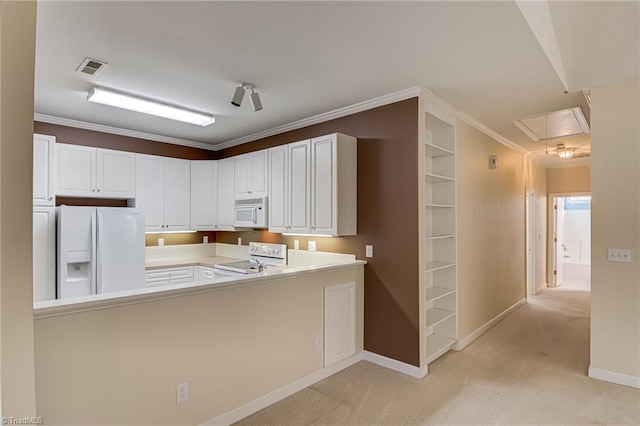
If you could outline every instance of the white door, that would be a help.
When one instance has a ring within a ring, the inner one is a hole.
[[[355,282],[331,286],[324,288],[324,366],[326,367],[355,354],[356,328],[356,313]]]
[[[135,195],[135,154],[129,152],[101,149],[96,149],[97,167],[97,190],[98,196],[108,198],[133,198]]]
[[[268,163],[268,150],[263,150],[252,153],[251,182],[251,198],[265,197],[268,193],[268,182],[269,178],[268,171],[269,170]]]
[[[190,161],[179,159],[166,159],[165,180],[165,229],[174,230],[190,230]]]
[[[312,164],[311,191],[311,232],[332,235],[337,235],[337,172],[336,168],[337,164],[337,144],[335,135],[332,136],[312,139],[311,143],[312,147],[312,153],[311,160]]]
[[[234,205],[235,197],[234,186],[235,162],[233,157],[218,161],[218,230],[233,230],[234,216]]]
[[[136,191],[135,206],[144,209],[145,213],[145,226],[147,231],[160,231],[165,230],[165,219],[164,215],[165,201],[165,165],[163,157],[152,156],[136,154]]]
[[[191,161],[191,230],[215,230],[217,226],[217,161],[213,160],[207,160],[199,161]]]
[[[554,197],[554,204],[555,217],[554,224],[554,243],[555,250],[554,263],[554,282],[556,286],[561,286],[563,282],[563,274],[564,258],[566,254],[566,246],[563,240],[564,228],[563,230],[564,214],[564,197]]]
[[[55,287],[55,239],[56,235],[55,220],[55,207],[34,207],[33,212],[33,295],[34,301],[38,301],[51,300],[56,298]]]
[[[282,233],[289,232],[288,228],[287,209],[288,201],[286,196],[287,190],[288,155],[289,147],[286,145],[269,149],[269,191],[267,205],[268,210],[269,232]]]
[[[56,175],[55,179],[56,187],[56,195],[70,196],[95,197],[97,192],[95,179],[96,149],[91,147],[63,144],[58,143],[55,150],[56,162]]]
[[[288,163],[288,190],[289,232],[296,233],[311,233],[311,225],[310,193],[311,179],[311,164],[310,141],[306,140],[297,143],[289,144]]]
[[[535,295],[537,292],[534,273],[535,267],[535,229],[534,221],[535,213],[535,195],[532,193],[526,193],[526,204],[525,209],[526,221],[525,225],[526,239],[525,243],[526,247],[526,270],[527,292],[531,295]]]
[[[34,134],[33,147],[33,204],[40,206],[55,206],[53,181],[55,137],[44,135]]]
[[[251,191],[251,174],[253,154],[249,153],[250,154],[245,154],[235,157],[235,167],[234,171],[235,181],[235,199],[240,199],[253,198]]]

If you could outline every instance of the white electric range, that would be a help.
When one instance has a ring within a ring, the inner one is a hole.
[[[283,244],[278,244],[255,242],[249,242],[249,260],[245,261],[239,261],[227,263],[215,264],[214,267],[215,269],[229,273],[244,274],[257,273],[271,266],[286,266],[287,245]]]

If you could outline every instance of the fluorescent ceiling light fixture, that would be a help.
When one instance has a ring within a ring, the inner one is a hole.
[[[330,238],[334,237],[332,235],[314,234],[304,234],[288,233],[284,233],[281,235],[290,236],[294,236],[311,237],[315,237]]]
[[[165,118],[197,125],[204,127],[215,122],[215,118],[209,114],[192,110],[182,107],[114,90],[100,87],[94,87],[88,92],[87,101],[93,102]]]

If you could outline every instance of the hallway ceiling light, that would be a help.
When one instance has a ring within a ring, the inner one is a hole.
[[[192,124],[204,127],[209,125],[215,123],[215,118],[209,114],[166,103],[111,89],[99,87],[94,87],[88,92],[87,101],[120,108]]]
[[[258,93],[255,90],[255,86],[250,83],[242,83],[240,86],[236,87],[233,97],[231,101],[231,104],[237,107],[240,107],[246,90],[251,90],[250,96],[250,100],[252,107],[254,111],[258,111],[263,109],[262,103]]]
[[[559,157],[563,159],[568,159],[574,156],[575,150],[575,148],[567,148],[562,144],[558,144],[557,150],[556,151]]]

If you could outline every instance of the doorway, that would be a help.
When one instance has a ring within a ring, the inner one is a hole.
[[[552,257],[553,263],[552,286],[586,291],[590,291],[591,277],[591,196],[584,194],[579,195],[554,196],[552,200],[553,210],[553,230]]]
[[[532,192],[527,192],[525,202],[525,249],[526,279],[527,295],[534,295],[538,293],[535,281],[535,194]]]

